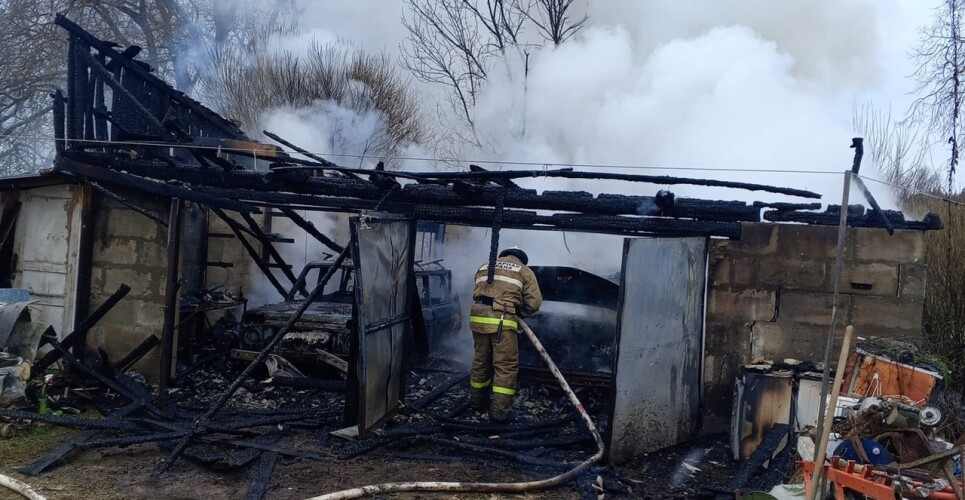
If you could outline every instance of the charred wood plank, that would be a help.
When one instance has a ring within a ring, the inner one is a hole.
[[[120,371],[126,371],[155,347],[160,344],[160,339],[155,335],[151,335],[146,338],[137,346],[121,359],[112,365],[112,367]]]
[[[298,226],[324,245],[336,252],[342,252],[345,248],[336,243],[318,230],[311,222],[303,218],[296,212],[288,208],[281,208],[282,213]]]
[[[510,179],[502,178],[490,178],[485,180],[505,188],[516,189],[521,189],[521,187]],[[490,172],[490,171],[480,166],[471,164],[469,166],[471,172]]]
[[[220,209],[221,208],[211,207],[212,212],[225,222],[235,235],[236,239],[240,242],[254,262],[259,268],[265,276],[283,298],[287,296],[288,292],[281,284],[268,267],[262,260],[258,252],[245,237],[242,230],[242,226]]]
[[[130,287],[126,284],[122,283],[114,293],[72,332],[63,338],[59,345],[66,349],[71,349],[83,339],[88,331],[92,328],[121,300],[131,291]],[[31,379],[35,378],[46,371],[51,365],[61,358],[62,355],[60,351],[55,349],[36,362],[32,368]]]
[[[278,453],[273,451],[263,452],[258,462],[253,469],[254,472],[252,482],[247,491],[245,496],[245,500],[260,500],[265,497],[269,488],[271,479],[278,456]]]
[[[235,125],[170,86],[144,68],[139,61],[135,61],[119,52],[110,44],[97,38],[61,14],[56,14],[55,23],[71,33],[75,37],[90,46],[96,49],[102,54],[111,58],[111,64],[118,64],[118,73],[121,65],[126,70],[137,76],[163,94],[175,100],[193,113],[203,118],[207,123],[217,128],[230,137],[239,138],[245,138],[244,133]]]
[[[832,206],[823,212],[791,211],[765,211],[763,215],[764,220],[775,222],[791,222],[824,225],[838,225],[840,221],[840,207]],[[903,214],[899,211],[883,210],[882,214],[889,219],[895,229],[920,230],[924,231],[941,229],[942,223],[937,214],[929,213],[920,221],[906,221]],[[853,227],[883,228],[879,216],[873,213],[866,214],[863,207],[852,205],[849,210],[848,226]]]
[[[85,442],[91,439],[97,435],[99,431],[91,430],[82,433],[62,443],[52,450],[40,458],[24,467],[18,471],[29,476],[34,476],[39,474],[46,470],[55,464],[63,460],[71,453]],[[139,402],[137,403],[131,403],[111,413],[108,419],[121,419],[133,413],[143,405]]]
[[[347,177],[362,181],[360,177],[351,172],[347,172],[340,166],[321,157],[299,147],[275,134],[264,129],[263,133],[270,138],[291,149],[328,167],[332,167],[337,172]]]
[[[890,235],[894,235],[894,226],[885,214],[870,191],[865,184],[860,176],[854,176],[854,180],[863,193],[865,198],[872,207],[872,211],[871,216],[879,218],[877,219],[884,225]],[[858,151],[863,153],[863,148],[858,144]],[[855,160],[857,165],[860,165],[860,157]],[[857,151],[855,155],[859,154]]]
[[[267,357],[288,333],[310,306],[322,293],[328,282],[339,268],[349,253],[349,247],[346,247],[315,287],[308,298],[300,305],[298,309],[259,354],[257,358],[250,363],[206,412],[197,419],[195,423],[194,434],[203,434],[213,417],[219,412],[256,368],[261,365]],[[170,468],[191,442],[192,435],[181,440],[166,459],[156,467],[152,474],[158,476]]]
[[[268,254],[275,262],[289,281],[294,286],[298,284],[297,278],[294,274],[289,266],[275,248],[270,237],[264,233],[253,218],[248,214],[242,213],[240,214],[247,224],[250,230],[261,243]],[[309,295],[303,283],[296,292],[300,292],[305,296]]]
[[[55,165],[56,169],[76,174],[83,177],[142,191],[150,192],[168,198],[180,198],[201,204],[244,213],[258,212],[255,208],[249,205],[228,199],[211,196],[203,193],[195,192],[189,189],[132,175],[88,165],[62,157]]]

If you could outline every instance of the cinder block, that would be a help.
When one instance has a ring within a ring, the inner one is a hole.
[[[125,238],[111,238],[104,244],[95,244],[92,253],[92,262],[109,264],[113,266],[129,266],[134,265],[137,260],[137,241]]]
[[[818,261],[836,257],[837,237],[837,228],[832,226],[777,224],[779,234],[777,254],[792,258],[801,258]]]
[[[718,318],[738,322],[773,321],[776,311],[776,293],[772,290],[748,289],[736,289],[730,290],[714,289],[709,292],[708,303],[708,316],[714,319]]]
[[[125,207],[119,207],[115,208],[111,208],[107,219],[109,236],[113,238],[129,238],[145,240],[164,240],[166,232],[165,228],[147,217]]]
[[[864,336],[875,335],[873,331],[880,329],[903,331],[906,336],[916,337],[921,335],[923,301],[901,297],[858,296],[852,296],[852,302],[849,319],[851,324],[860,331],[859,335]]]
[[[168,262],[166,245],[153,240],[146,240],[137,242],[136,253],[136,258],[135,262],[137,266],[153,268],[161,272],[166,272]]]
[[[861,295],[896,296],[898,292],[899,274],[899,266],[888,263],[858,263],[848,262],[842,269],[840,288],[841,293]],[[830,290],[833,291],[833,279],[829,281],[831,286]]]
[[[824,356],[824,347],[828,331],[828,327],[788,322],[774,323],[760,322],[754,324],[751,329],[751,341],[753,358],[762,358],[777,361],[790,358],[806,361],[822,361]]]
[[[708,265],[708,276],[709,280],[708,287],[728,286],[732,281],[733,259],[723,256],[718,256],[711,254]]]
[[[860,260],[875,261],[891,261],[898,264],[918,262],[923,259],[925,250],[924,235],[923,231],[901,230],[896,230],[894,235],[889,235],[886,230],[874,228],[857,228],[855,232],[855,257]]]
[[[159,273],[127,268],[111,268],[109,267],[104,269],[105,277],[104,284],[107,291],[113,292],[123,283],[127,284],[132,288],[128,296],[141,298],[152,297],[156,297],[163,294],[163,289],[164,275]]]
[[[922,262],[914,264],[903,264],[899,266],[899,278],[898,297],[911,300],[923,300],[925,294],[927,282],[927,266]]]
[[[136,307],[136,316],[138,325],[146,327],[155,327],[159,328],[163,326],[164,320],[164,306],[163,302],[145,301],[139,301]]]
[[[738,253],[756,255],[765,255],[774,253],[778,247],[778,228],[776,224],[768,223],[762,223],[746,222],[741,224],[741,240],[729,241],[729,247],[733,253]]]
[[[798,323],[812,325],[829,326],[831,322],[831,315],[833,303],[833,293],[782,291],[779,296],[778,323]],[[839,294],[837,318],[839,322],[843,322],[847,317],[851,304],[851,296],[846,294]]]
[[[758,270],[755,278],[755,284],[771,286],[794,290],[817,291],[823,290],[826,285],[825,281],[827,277],[827,260],[816,260],[804,257],[797,258],[776,256],[762,258],[753,262]],[[739,281],[736,277],[740,274],[738,270],[735,274],[735,282]]]

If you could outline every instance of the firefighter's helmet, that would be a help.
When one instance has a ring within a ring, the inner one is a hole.
[[[519,259],[524,265],[528,264],[528,257],[526,253],[517,247],[513,247],[502,250],[499,254],[499,258],[511,255]]]

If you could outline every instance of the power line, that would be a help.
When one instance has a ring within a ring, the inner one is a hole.
[[[454,158],[407,156],[396,155],[380,156],[314,151],[307,151],[307,153],[324,157],[410,161],[445,163],[522,166],[542,168],[567,168],[631,169],[709,172],[759,173],[813,174],[822,175],[836,175],[841,173],[834,171],[791,169],[720,168],[701,167],[657,166],[622,164],[515,161],[503,161],[467,158]],[[148,141],[77,140],[57,139],[53,137],[29,136],[8,134],[0,136],[0,138],[14,137],[35,140],[63,141],[67,144],[74,142],[89,144],[103,144],[150,147],[202,149],[230,153],[244,153],[259,158],[258,150],[252,149],[168,143],[164,142]],[[292,151],[293,155],[304,154]]]
[[[890,182],[861,175],[856,175],[863,179],[881,184],[912,194],[930,198],[958,206],[965,206],[965,203],[959,202],[946,197],[936,195],[926,192],[903,186],[898,185]]]

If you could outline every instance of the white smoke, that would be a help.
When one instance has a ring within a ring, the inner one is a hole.
[[[506,162],[533,162],[535,166],[557,163],[662,167],[657,169],[604,169],[632,173],[735,180],[815,190],[823,195],[822,203],[839,203],[843,170],[850,168],[853,103],[873,100],[881,107],[905,107],[912,84],[906,78],[913,67],[907,55],[929,13],[927,4],[910,0],[859,0],[798,2],[794,0],[723,0],[715,2],[640,0],[589,0],[576,7],[576,14],[586,13],[590,19],[582,32],[561,46],[531,50],[528,75],[524,78],[522,60],[512,59],[491,71],[474,110],[477,133],[484,147],[458,147],[464,157]],[[304,32],[321,31],[371,50],[385,49],[395,53],[405,34],[400,22],[404,1],[368,1],[343,4],[307,2],[301,21]],[[500,247],[520,245],[538,265],[573,265],[605,276],[620,269],[621,238],[582,234],[503,230]],[[365,142],[351,139],[353,132],[364,138],[373,125],[372,117],[346,117],[340,110],[322,107],[312,110],[279,110],[266,120],[276,120],[275,131],[314,151],[337,153],[356,149]],[[680,197],[752,201],[805,201],[800,199],[758,192],[677,185],[669,186],[536,178],[518,181],[524,187],[538,189],[568,189],[653,195],[658,189],[670,189]],[[489,256],[489,232],[481,228],[462,235],[446,252],[448,268],[474,269]],[[431,111],[446,109],[439,88],[413,82],[424,96],[423,109]],[[410,161],[402,167],[422,170],[435,167],[435,163]],[[881,204],[892,205],[884,188],[871,186]],[[300,39],[287,42],[286,49],[296,53]],[[340,130],[344,141],[332,141],[332,130]],[[438,126],[441,133],[454,124],[443,120]],[[865,165],[863,172],[874,176],[873,166]]]

